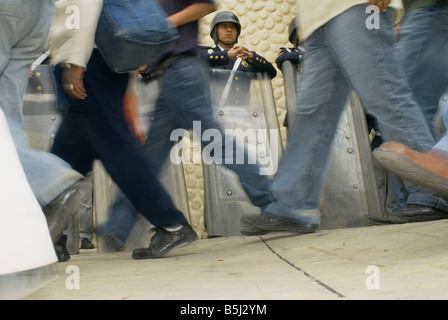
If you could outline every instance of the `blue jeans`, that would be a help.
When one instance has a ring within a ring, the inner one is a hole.
[[[150,126],[150,131],[144,146],[147,154],[154,162],[158,173],[167,159],[174,142],[169,140],[173,130],[182,128],[187,130],[193,128],[193,121],[200,121],[202,133],[208,129],[217,129],[223,132],[220,126],[214,117],[211,107],[208,89],[208,68],[200,59],[193,57],[185,57],[175,62],[162,76],[160,80],[160,86],[161,90],[157,100],[155,109]],[[259,174],[259,166],[252,164],[237,164],[234,160],[232,165],[223,160],[224,165],[239,175],[240,182],[252,203],[256,206],[263,208],[273,201],[271,193],[271,179]],[[137,211],[122,194],[118,194],[112,207],[109,221],[100,228],[103,233],[112,233],[115,237],[124,242],[132,227],[137,217]],[[239,153],[233,152],[234,156]],[[203,141],[203,146],[207,145]],[[223,150],[222,155],[226,155]]]
[[[96,33],[96,44],[98,49],[103,55],[109,66],[114,70],[121,73],[133,71],[157,57],[162,52],[174,43],[179,37],[177,30],[173,24],[167,21],[167,15],[156,1],[140,0],[110,0],[104,1],[102,12],[99,18]],[[132,59],[128,58],[132,55]],[[118,34],[122,36],[117,37]]]
[[[338,121],[351,89],[355,90],[368,113],[376,118],[384,140],[396,140],[418,150],[429,150],[435,142],[421,110],[413,98],[398,57],[392,32],[391,13],[380,14],[380,29],[366,29],[366,5],[362,4],[350,8],[315,31],[307,40],[305,44],[304,74],[298,92],[298,108],[295,121],[273,185],[273,194],[276,201],[266,207],[264,213],[271,216],[316,224],[320,223],[319,203],[329,155]],[[408,203],[426,205],[440,208],[448,211],[447,203],[439,198],[432,191],[407,183],[406,187],[410,194]]]
[[[398,44],[400,59],[403,63],[405,72],[416,101],[420,106],[428,123],[433,131],[434,136],[436,136],[433,126],[433,120],[438,110],[439,101],[448,86],[448,61],[447,57],[448,49],[448,6],[440,6],[438,7],[429,6],[411,10],[406,13],[400,24],[401,28],[400,37]]]
[[[65,117],[56,137],[52,151],[71,162],[82,170],[89,170],[94,159],[99,159],[112,179],[146,219],[155,226],[182,224],[187,222],[182,213],[176,208],[158,179],[153,166],[146,156],[142,146],[133,135],[125,118],[123,104],[123,97],[128,85],[128,73],[113,73],[97,49],[94,49],[88,64],[83,80],[88,96],[84,101],[67,97],[73,116]],[[56,68],[57,81],[61,81],[61,70]]]
[[[30,147],[27,136],[23,129],[23,101],[27,86],[30,67],[33,61],[46,50],[46,42],[55,12],[53,1],[49,0],[24,0],[14,1],[0,0],[0,107],[5,114],[11,134],[28,181],[35,196],[42,207],[49,203],[68,187],[84,176],[72,169],[70,165],[51,153],[35,150]]]
[[[406,13],[400,24],[400,38],[397,44],[400,61],[402,61],[406,76],[416,101],[421,108],[428,124],[435,138],[438,139],[434,125],[434,119],[438,111],[439,101],[441,97],[448,85],[448,60],[445,55],[448,51],[448,6],[442,6],[436,7],[432,6],[428,6],[411,10]],[[405,206],[407,201],[408,193],[404,187],[402,180],[391,174],[392,184],[392,190],[397,204],[396,208],[401,208]]]

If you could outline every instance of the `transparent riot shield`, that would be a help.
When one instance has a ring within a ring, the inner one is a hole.
[[[57,261],[45,217],[29,186],[22,168],[19,164],[19,160],[3,113],[0,109],[0,146],[2,150],[2,169],[1,174],[3,181],[14,181],[0,189],[2,196],[0,203],[0,209],[7,214],[2,215],[0,233],[2,237],[4,250],[0,250],[0,300],[19,299],[43,287],[58,278],[56,266]],[[24,100],[24,129],[29,136],[29,140],[32,147],[42,150],[48,150],[61,119],[56,109],[56,97],[52,71],[50,67],[43,65],[38,67],[29,81]],[[20,257],[22,252],[26,252],[26,259]],[[17,257],[11,256],[12,251],[16,253]]]
[[[364,226],[368,225],[367,217],[382,216],[382,209],[371,153],[371,149],[364,109],[356,94],[352,93],[341,116],[333,142],[322,195],[321,206],[322,215],[320,229],[331,229]],[[284,78],[289,127],[292,125],[292,116],[297,108],[296,91],[297,86],[300,82],[301,75],[290,61],[285,61],[282,66],[282,71]]]
[[[49,65],[38,65],[29,80],[24,100],[23,110],[24,116],[24,130],[28,136],[30,146],[36,149],[50,152],[57,131],[62,122],[63,116],[58,107],[58,98],[56,85],[53,72],[53,67]],[[71,254],[77,254],[79,251],[79,226],[78,215],[74,215],[68,227],[64,232],[67,236],[67,248]]]
[[[252,161],[260,167],[260,174],[271,176],[275,174],[283,149],[274,97],[270,78],[261,74],[224,70],[210,69],[210,89],[213,112],[225,135],[221,136],[227,142],[228,138],[233,136],[246,150],[248,155],[247,159],[241,159],[241,163]],[[240,221],[243,214],[258,213],[260,208],[253,206],[239,182],[238,176],[232,171],[220,163],[203,163],[204,181],[204,219],[209,236],[225,236],[240,235]]]
[[[191,221],[188,199],[183,167],[183,164],[173,164],[168,158],[162,170],[159,175],[160,180],[172,199],[177,208],[184,213],[188,221]],[[118,189],[99,161],[96,161],[94,165],[94,193],[95,221],[96,225],[101,224],[107,220],[110,205],[114,199]],[[141,124],[144,135],[148,133],[150,125],[150,120],[159,91],[159,85],[158,81],[153,81],[145,84],[141,82],[139,76],[134,75],[130,80],[129,89],[128,94],[135,94],[137,105],[139,119],[133,119]],[[152,234],[151,230],[153,226],[142,216],[140,214],[127,240],[124,251],[130,251],[137,247],[146,247],[150,241]],[[98,235],[98,252],[111,252],[112,250],[102,238]]]
[[[62,114],[58,111],[56,87],[51,65],[39,65],[34,71],[32,77],[30,77],[25,96],[23,109],[24,117],[24,128],[29,138],[29,142],[32,147],[40,150],[49,151],[53,142],[57,131],[62,121]]]

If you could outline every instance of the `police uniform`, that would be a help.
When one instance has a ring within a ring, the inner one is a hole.
[[[286,61],[290,61],[297,67],[297,71],[301,71],[301,62],[303,58],[304,51],[299,48],[290,48],[282,47],[280,50],[279,56],[277,57],[276,62],[277,67],[281,70],[283,62]]]
[[[274,78],[277,74],[275,67],[268,61],[263,57],[252,51],[253,55],[253,59],[244,60],[240,65],[237,70],[239,71],[257,73],[265,73],[269,74],[270,78]],[[237,59],[228,57],[228,50],[223,50],[218,46],[214,47],[208,47],[207,53],[205,57],[212,68],[221,69],[225,69],[232,70],[233,67]]]

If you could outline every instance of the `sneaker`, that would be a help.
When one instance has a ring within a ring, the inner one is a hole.
[[[272,232],[278,232],[282,231],[286,232],[307,233],[314,233],[318,225],[317,224],[305,223],[297,221],[288,220],[284,219],[279,219],[273,218],[265,214],[260,214],[258,215],[249,215],[242,218],[242,225],[243,227],[240,231],[242,234],[247,236],[262,235]]]
[[[190,225],[186,224],[178,231],[170,232],[164,229],[155,228],[155,234],[152,238],[150,244],[148,248],[138,248],[133,250],[132,257],[134,259],[150,259],[159,258],[163,256],[169,252],[173,249],[184,246],[193,242],[198,239],[197,235]]]

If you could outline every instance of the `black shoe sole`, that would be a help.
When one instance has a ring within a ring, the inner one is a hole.
[[[413,216],[405,217],[407,216],[392,215],[388,217],[374,218],[369,218],[368,221],[374,224],[379,225],[401,224],[412,223],[424,222],[440,220],[448,218],[448,214],[444,213],[435,213],[433,214],[425,214]]]
[[[297,227],[275,228],[269,229],[251,227],[249,228],[244,228],[239,231],[244,235],[249,236],[251,236],[264,235],[273,232],[287,232],[303,234],[306,233],[314,233],[319,225],[312,224],[301,227]]]
[[[149,259],[156,259],[164,256],[168,253],[177,248],[179,248],[187,245],[192,243],[198,239],[196,238],[191,240],[188,240],[184,241],[172,247],[170,247],[163,251],[155,255],[150,255],[147,250],[143,251],[137,251],[136,253],[135,249],[132,254],[132,258],[136,260]]]

